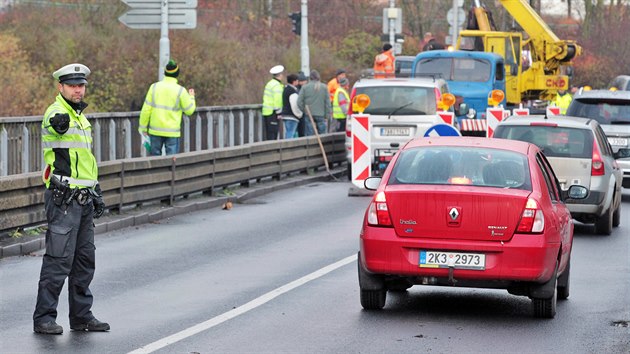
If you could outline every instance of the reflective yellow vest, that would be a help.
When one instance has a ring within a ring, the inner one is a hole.
[[[349,103],[349,97],[348,93],[344,88],[340,87],[335,91],[334,95],[333,104],[333,118],[336,119],[346,119],[346,113],[344,113],[342,108],[339,103],[339,99],[340,93],[344,95],[346,100],[346,105],[350,104]]]
[[[284,87],[281,82],[274,78],[269,81],[265,86],[264,90],[262,108],[262,116],[269,116],[276,112],[281,110],[283,106],[283,99],[282,95]]]
[[[560,108],[560,113],[564,115],[565,114],[566,114],[567,109],[570,104],[572,100],[572,98],[571,94],[567,93],[564,95],[557,94],[555,99],[554,102],[556,106]]]
[[[139,129],[141,133],[146,132],[150,135],[166,137],[180,137],[180,133],[182,114],[183,113],[189,116],[193,114],[196,108],[195,98],[190,95],[186,89],[179,84],[176,78],[166,76],[162,80],[151,85],[148,91],[140,114]]]
[[[96,160],[92,152],[92,136],[91,125],[83,113],[79,114],[67,103],[60,93],[54,103],[47,108],[42,123],[42,146],[44,161],[49,167],[45,168],[62,180],[67,180],[71,188],[77,187],[81,188],[88,187],[92,188],[96,185],[98,177],[98,168]],[[50,119],[58,113],[67,113],[70,117],[69,128],[64,134],[60,134],[54,130],[50,124]],[[47,188],[51,181],[47,177],[44,181]]]

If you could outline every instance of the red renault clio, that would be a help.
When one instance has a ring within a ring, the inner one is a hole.
[[[583,199],[589,194],[587,188],[575,185],[563,192],[549,163],[540,149],[533,144],[510,140],[466,137],[437,137],[412,140],[404,146],[394,158],[382,177],[370,177],[365,182],[365,187],[376,192],[366,212],[361,232],[358,268],[361,304],[366,309],[381,309],[385,306],[387,290],[399,291],[418,285],[507,289],[510,294],[531,297],[535,317],[554,318],[556,311],[556,298],[565,299],[569,296],[570,257],[573,237],[573,226],[570,213],[563,201],[568,198]]]

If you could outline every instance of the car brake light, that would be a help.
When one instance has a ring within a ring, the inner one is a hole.
[[[389,213],[386,201],[386,197],[384,192],[378,192],[373,201],[370,205],[368,212],[368,217],[367,221],[369,225],[376,226],[387,226],[391,227],[392,225],[391,219]]]
[[[534,200],[530,198],[527,202],[522,214],[521,219],[518,226],[517,231],[521,233],[539,233],[543,232],[544,228],[544,216],[542,210],[538,207],[538,203]]]
[[[605,175],[605,169],[604,165],[596,140],[594,140],[593,143],[593,150],[592,161],[591,176],[601,176]]]

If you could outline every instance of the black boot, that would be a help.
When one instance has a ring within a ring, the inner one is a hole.
[[[62,334],[63,332],[63,328],[54,321],[50,321],[48,322],[34,325],[34,332],[42,334]]]
[[[100,321],[95,318],[93,318],[93,319],[86,323],[78,324],[71,324],[71,329],[77,331],[109,331],[110,327],[108,323],[102,322]]]

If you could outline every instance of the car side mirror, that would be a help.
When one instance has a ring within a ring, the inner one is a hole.
[[[573,185],[565,192],[563,192],[563,199],[572,199],[576,200],[585,199],[588,195],[588,190],[586,187],[578,185]]]
[[[626,148],[622,148],[613,154],[613,157],[616,159],[626,158],[630,157],[630,149]]]
[[[382,180],[382,177],[378,177],[374,176],[375,177],[368,177],[368,178],[364,180],[364,187],[368,190],[376,190],[380,184]]]
[[[466,115],[469,109],[469,105],[466,103],[461,103],[455,113],[458,116]]]

